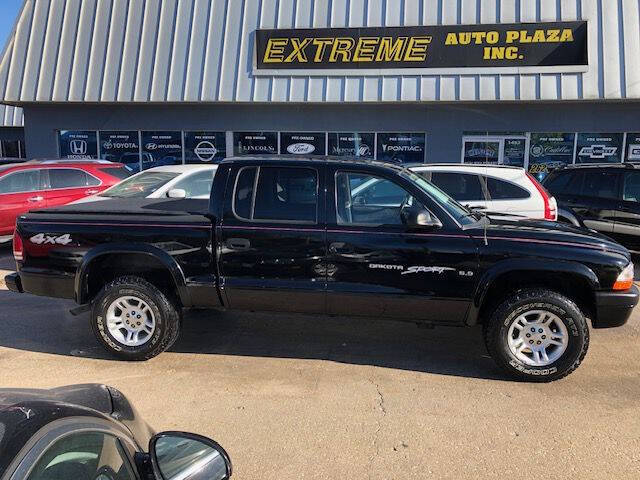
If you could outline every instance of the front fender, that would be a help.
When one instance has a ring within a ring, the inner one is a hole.
[[[80,265],[77,270],[75,278],[75,298],[77,303],[82,305],[88,302],[88,276],[91,264],[97,259],[105,255],[116,254],[138,254],[147,255],[159,261],[166,267],[174,281],[177,288],[177,293],[183,306],[187,307],[191,305],[191,300],[189,292],[186,286],[185,276],[179,264],[166,252],[154,246],[146,244],[103,244],[94,248],[85,254]]]
[[[467,319],[467,325],[475,325],[478,323],[480,310],[493,283],[503,275],[510,273],[517,272],[521,274],[547,272],[555,274],[562,273],[580,276],[587,281],[593,291],[600,290],[600,285],[599,280],[595,272],[585,265],[580,263],[568,261],[554,260],[537,259],[510,259],[499,262],[494,265],[484,273],[478,283]]]

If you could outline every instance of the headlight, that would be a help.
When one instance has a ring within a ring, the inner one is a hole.
[[[623,270],[619,275],[616,281],[613,286],[613,290],[627,290],[631,288],[633,284],[634,278],[634,265],[631,261]]]

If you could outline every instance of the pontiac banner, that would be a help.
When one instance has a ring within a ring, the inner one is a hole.
[[[297,29],[282,29],[256,30],[256,70],[373,69],[388,69],[407,68],[440,69],[510,67],[518,68],[525,67],[568,67],[584,67],[588,66],[587,43],[587,23],[583,21],[545,23],[386,27]]]

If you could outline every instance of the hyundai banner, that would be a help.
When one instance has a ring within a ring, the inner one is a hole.
[[[377,159],[383,161],[397,163],[401,164],[406,163],[421,163],[425,162],[425,133],[377,133]]]
[[[75,131],[61,130],[59,136],[59,144],[60,158],[67,159],[98,159],[97,140],[97,135],[95,131]]]
[[[234,132],[233,136],[234,142],[234,153],[237,155],[263,155],[278,154],[278,136],[276,132]]]
[[[326,134],[317,132],[316,133],[302,132],[293,133],[289,132],[280,132],[280,144],[281,154],[286,155],[326,155]]]
[[[163,131],[148,131],[142,133],[142,169],[160,166],[182,164],[182,143],[181,132]]]
[[[352,157],[374,158],[375,140],[375,133],[328,133],[328,150],[329,155]]]

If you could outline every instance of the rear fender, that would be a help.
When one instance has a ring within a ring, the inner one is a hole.
[[[192,305],[191,298],[186,283],[184,274],[179,264],[166,252],[156,247],[146,244],[107,244],[100,245],[91,250],[84,256],[80,266],[78,268],[75,279],[75,297],[78,304],[83,305],[89,301],[88,294],[88,284],[90,268],[93,262],[106,255],[116,254],[120,255],[133,254],[140,254],[149,256],[162,263],[169,272],[176,286],[176,292],[183,306],[188,307]]]

